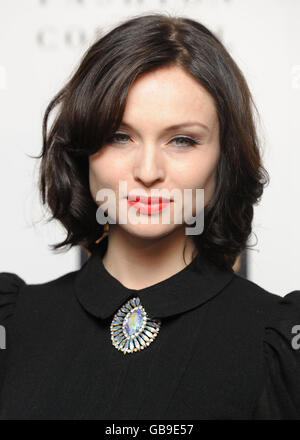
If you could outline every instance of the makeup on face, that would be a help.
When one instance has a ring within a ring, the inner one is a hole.
[[[136,195],[138,196],[129,196],[127,197],[128,203],[129,205],[133,206],[139,211],[144,214],[150,214],[162,211],[162,210],[172,202],[172,200],[162,197],[150,197],[140,196]]]

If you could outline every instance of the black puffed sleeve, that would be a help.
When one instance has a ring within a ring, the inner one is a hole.
[[[279,419],[300,420],[300,290],[291,292],[279,299],[270,313],[264,333],[263,342],[263,354],[262,358],[263,362],[264,379],[261,392],[254,408],[253,419]]]
[[[2,272],[0,275],[0,390],[1,392],[2,384],[5,372],[6,357],[7,351],[7,329],[11,321],[12,316],[13,316],[18,296],[21,287],[26,285],[25,281],[17,275],[13,273],[6,272]]]

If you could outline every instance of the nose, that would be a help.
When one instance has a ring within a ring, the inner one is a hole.
[[[146,186],[150,186],[154,184],[157,180],[163,180],[165,176],[165,173],[163,157],[161,153],[155,144],[150,142],[140,147],[138,151],[135,159],[135,163],[133,169],[133,175],[135,179],[140,181]]]

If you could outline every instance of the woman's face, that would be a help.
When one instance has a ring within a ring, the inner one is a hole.
[[[148,238],[158,238],[180,228],[187,226],[184,222],[184,189],[192,189],[192,204],[193,216],[196,212],[196,189],[204,189],[204,206],[208,203],[213,193],[215,182],[215,173],[220,153],[218,118],[213,98],[193,77],[178,66],[160,68],[152,72],[145,73],[134,82],[129,91],[122,122],[112,138],[96,153],[89,157],[89,177],[91,194],[98,205],[103,204],[96,199],[97,192],[105,188],[112,190],[116,197],[116,227],[122,228],[132,235]],[[162,211],[154,213],[145,213],[138,211],[128,203],[127,196],[131,193],[150,196],[153,189],[159,190],[164,189],[170,192],[176,188],[182,195],[182,201],[169,203],[170,222],[162,222]],[[119,224],[120,209],[132,210],[137,218],[143,217],[143,222],[133,223],[128,213],[124,224]],[[174,222],[174,210],[181,211],[183,221],[180,225]],[[127,191],[119,191],[119,181],[126,181]],[[176,128],[169,127],[181,124]]]

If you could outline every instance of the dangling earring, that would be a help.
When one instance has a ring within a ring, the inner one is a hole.
[[[109,234],[109,223],[106,223],[104,227],[104,233],[94,242],[97,244],[106,236]]]

